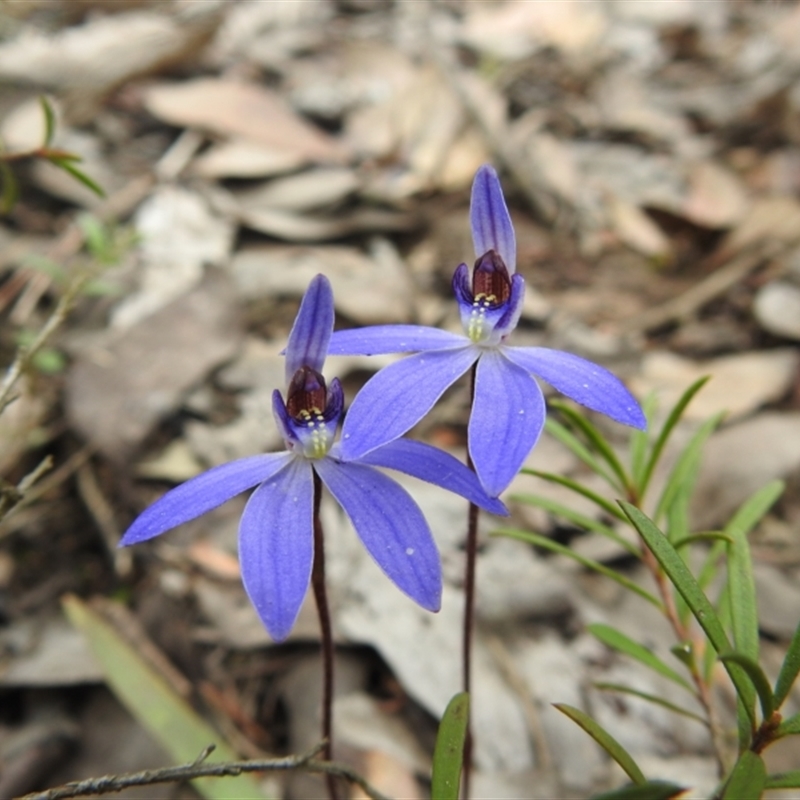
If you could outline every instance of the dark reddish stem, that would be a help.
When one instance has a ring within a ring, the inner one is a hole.
[[[326,760],[331,761],[333,750],[333,731],[332,718],[334,683],[334,648],[331,621],[325,582],[325,560],[323,531],[319,514],[322,486],[319,477],[314,472],[314,505],[313,516],[314,538],[314,557],[312,573],[312,585],[317,607],[320,626],[323,667],[323,690],[321,736],[326,743],[322,754]],[[326,782],[330,800],[339,800],[334,775],[326,774]]]
[[[465,601],[463,621],[462,660],[463,691],[471,694],[471,672],[473,637],[475,622],[475,594],[476,564],[478,537],[478,507],[473,503],[469,503],[468,522],[465,550],[466,559],[464,585]],[[463,756],[462,777],[462,796],[468,800],[470,792],[473,742],[471,721],[468,720]],[[477,365],[473,365],[470,374],[470,387],[471,405],[474,398],[476,370]],[[468,448],[466,463],[469,469],[475,470]]]

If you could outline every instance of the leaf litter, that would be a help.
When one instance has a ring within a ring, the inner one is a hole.
[[[280,350],[307,280],[322,270],[333,282],[340,324],[453,323],[448,290],[451,270],[470,255],[465,192],[478,165],[491,160],[503,174],[520,232],[520,262],[532,295],[519,332],[530,344],[573,347],[622,371],[641,397],[655,389],[663,407],[701,373],[716,376],[691,407],[683,437],[712,412],[729,410],[728,420],[708,443],[693,513],[699,525],[713,526],[766,480],[797,475],[798,337],[796,321],[800,170],[797,36],[800,10],[792,4],[569,2],[448,4],[128,2],[78,10],[67,3],[17,5],[0,46],[4,145],[34,139],[36,94],[56,94],[61,142],[83,155],[88,173],[121,199],[119,225],[132,222],[139,238],[110,275],[125,292],[84,297],[56,345],[70,355],[61,375],[31,374],[3,418],[3,477],[17,480],[50,452],[57,460],[52,482],[0,528],[1,594],[13,598],[4,622],[3,690],[20,713],[0,713],[0,757],[9,734],[33,729],[39,702],[71,701],[83,743],[98,759],[67,759],[57,774],[65,780],[101,773],[102,736],[91,738],[82,715],[111,701],[85,651],[62,643],[65,625],[57,600],[64,586],[85,596],[121,594],[193,688],[209,683],[228,699],[213,706],[223,734],[243,754],[263,744],[256,729],[267,730],[275,746],[299,746],[315,733],[298,731],[315,678],[290,681],[317,635],[312,608],[305,609],[291,646],[271,645],[235,579],[235,515],[222,509],[212,524],[191,526],[138,557],[134,577],[118,577],[105,549],[99,507],[73,484],[81,459],[90,458],[98,492],[122,524],[174,482],[203,467],[276,445],[268,397],[283,382]],[[566,790],[581,793],[622,781],[575,727],[548,708],[552,700],[582,705],[580,689],[603,673],[651,690],[633,668],[623,674],[579,632],[598,617],[648,639],[653,621],[632,616],[616,591],[605,591],[570,562],[492,540],[486,547],[476,674],[477,785],[511,796],[535,782],[548,797]],[[375,575],[372,563],[348,549],[346,526],[326,510],[341,674],[349,689],[340,699],[343,750],[384,792],[408,797],[419,788],[434,722],[458,686],[456,624],[461,608],[459,503],[408,488],[430,510],[446,567],[445,605],[437,617],[424,616]],[[32,272],[25,256],[33,240],[68,272],[87,256],[61,237],[78,210],[109,207],[37,168],[21,171],[22,198],[3,225],[2,344],[8,355],[21,326],[36,329],[63,287]],[[698,751],[684,723],[593,697],[610,729],[636,731],[637,761],[678,780],[690,754],[700,783],[712,759]],[[756,552],[764,631],[781,639],[792,632],[792,568],[768,536]],[[540,532],[577,537],[576,546],[612,563],[620,555],[540,509],[521,506],[514,511]],[[420,436],[463,450],[466,394],[454,392],[446,425],[440,415],[419,429]],[[796,546],[800,509],[791,494],[766,522]],[[544,440],[529,463],[579,476],[581,467]],[[332,366],[353,392],[381,360],[352,359]],[[559,489],[521,475],[518,486],[566,503]],[[149,767],[153,753],[144,747],[124,768]],[[120,736],[121,718],[108,712],[97,723]],[[74,666],[58,674],[65,646]],[[86,681],[86,693],[76,701],[73,680]],[[19,792],[36,787],[37,766]]]

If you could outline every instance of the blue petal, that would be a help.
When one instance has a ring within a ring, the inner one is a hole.
[[[516,327],[523,309],[525,292],[525,282],[523,277],[518,274],[512,275],[511,286],[511,295],[506,303],[503,316],[497,321],[494,331],[501,338],[508,336]]]
[[[392,480],[371,467],[359,464],[337,462],[329,458],[317,461],[316,470],[328,489],[350,518],[365,547],[387,576],[405,593],[423,607],[436,612],[441,604],[442,580],[440,558],[429,528],[421,511],[405,490]]]
[[[292,459],[291,454],[285,452],[248,457],[215,467],[169,491],[137,517],[120,541],[121,547],[146,541],[179,525],[194,519],[221,505],[228,500],[270,478],[284,468]]]
[[[516,244],[514,230],[496,171],[490,165],[484,165],[477,171],[472,188],[470,218],[475,253],[477,259],[490,250],[494,250],[501,256],[510,274],[516,270]]]
[[[447,388],[466,372],[478,357],[480,350],[471,346],[460,348],[420,353],[406,358],[381,370],[369,380],[356,396],[345,418],[342,433],[342,455],[345,460],[352,461],[377,448],[400,437],[418,422],[433,406]]]
[[[276,641],[283,641],[291,631],[309,586],[313,561],[313,474],[310,464],[303,460],[296,460],[286,471],[258,487],[246,505],[239,528],[239,555],[243,584],[252,603],[270,635]]]
[[[465,343],[465,337],[435,328],[415,325],[385,325],[339,331],[333,333],[328,348],[329,355],[374,355],[392,353],[414,352],[462,347]]]
[[[289,414],[280,391],[276,389],[272,395],[272,408],[275,421],[281,435],[288,449],[292,449],[299,443],[299,439],[295,431],[296,424]]]
[[[362,457],[358,462],[396,470],[449,490],[458,494],[493,514],[508,516],[508,511],[502,502],[488,497],[474,473],[450,454],[422,442],[406,439],[398,439]]]
[[[460,309],[471,309],[474,301],[471,282],[471,273],[466,264],[462,263],[456,269],[453,276],[451,285]]]
[[[545,421],[545,405],[542,393],[535,381],[526,371],[506,359],[498,351],[486,351],[478,361],[473,404],[468,430],[469,450],[479,479],[490,496],[498,496],[509,484],[518,472],[538,439]]]
[[[572,354],[556,350],[537,347],[503,347],[503,354],[529,372],[539,376],[559,391],[579,403],[591,409],[605,414],[619,422],[643,430],[647,427],[646,419],[637,401],[617,377],[601,366]]]
[[[311,282],[303,298],[292,328],[285,351],[286,357],[285,367],[287,386],[297,370],[306,365],[317,372],[322,372],[329,341],[334,325],[334,309],[332,289],[328,279],[322,275],[317,275]]]

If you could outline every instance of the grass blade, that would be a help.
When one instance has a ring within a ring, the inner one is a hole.
[[[664,448],[672,432],[682,416],[686,408],[696,394],[710,378],[710,375],[699,379],[686,390],[671,411],[660,432],[653,446],[650,457],[645,467],[639,487],[639,496],[644,497],[655,468],[662,454]]]
[[[693,615],[706,634],[717,653],[733,650],[715,610],[691,573],[683,559],[664,535],[644,513],[629,503],[621,502],[621,506],[632,522],[672,583],[677,589],[691,610]],[[742,700],[753,731],[756,723],[754,707],[755,693],[749,679],[739,666],[731,662],[726,662],[725,666],[737,691]]]
[[[778,735],[781,736],[800,734],[800,714],[796,714],[781,722],[778,728]]]
[[[71,158],[61,157],[50,157],[51,163],[68,173],[98,196],[104,198],[106,195],[105,191],[95,181],[82,171],[73,165],[76,158]]]
[[[750,679],[755,689],[762,707],[763,718],[767,720],[771,718],[774,708],[774,700],[770,684],[765,674],[757,662],[744,654],[737,652],[719,654],[719,659],[724,663],[729,661],[738,664],[746,673]]]
[[[558,410],[576,428],[581,431],[591,445],[605,461],[619,481],[621,487],[628,491],[631,485],[630,478],[615,453],[608,441],[593,423],[581,413],[560,400],[552,400],[549,406]]]
[[[600,623],[587,625],[587,630],[599,640],[613,649],[626,654],[663,676],[676,683],[689,691],[693,691],[691,684],[682,676],[670,667],[651,651],[645,647],[611,626]]]
[[[690,544],[714,541],[720,541],[726,543],[733,543],[733,538],[727,534],[721,531],[704,531],[689,535],[672,542],[676,550]]]
[[[589,734],[622,768],[635,784],[642,785],[647,783],[645,776],[634,760],[621,744],[588,715],[576,708],[565,704],[557,703],[553,706],[563,713],[575,722]]]
[[[445,711],[438,730],[433,759],[431,797],[443,800],[458,800],[464,748],[469,718],[469,695],[461,692],[452,698]]]
[[[706,441],[720,423],[725,413],[721,412],[703,423],[694,434],[681,454],[671,472],[657,504],[653,519],[658,522],[670,506],[681,489],[685,487],[697,469],[702,449]]]
[[[777,679],[774,694],[775,704],[776,708],[780,708],[788,695],[795,680],[800,670],[800,624],[798,624],[786,654]]]
[[[545,423],[545,430],[552,436],[566,447],[594,472],[604,478],[611,487],[620,493],[625,494],[625,488],[619,485],[614,475],[608,471],[605,467],[577,437],[564,426],[548,417]]]
[[[206,723],[138,653],[100,614],[75,596],[69,596],[63,600],[64,610],[71,623],[86,636],[93,652],[105,673],[107,683],[117,697],[128,710],[172,756],[176,763],[192,762],[210,743],[217,743],[217,747],[207,760],[209,763],[235,761],[239,756],[222,739],[219,733]],[[255,781],[246,774],[219,780],[207,778],[192,781],[192,785],[208,800],[240,800],[244,798],[264,798],[263,794]]]
[[[694,720],[708,728],[708,723],[706,719],[691,711],[668,701],[658,696],[631,688],[621,684],[600,682],[593,684],[597,689],[609,691],[613,691],[634,696],[665,708],[673,712]]]
[[[620,521],[627,522],[626,518],[615,504],[590,489],[579,482],[566,477],[547,472],[540,471],[528,468],[524,468],[520,471],[524,474],[535,476],[552,483],[558,484],[570,489],[594,503],[611,516],[620,520]]]
[[[770,789],[800,788],[800,770],[786,772],[768,776],[765,784],[765,788]]]
[[[760,756],[749,750],[742,753],[733,770],[724,788],[722,796],[723,800],[758,800],[762,795],[767,783],[767,776],[766,767]]]
[[[591,800],[672,800],[685,792],[686,788],[664,781],[655,780],[639,784],[628,785],[599,795],[593,795]]]
[[[510,500],[541,508],[563,518],[579,527],[596,532],[614,541],[631,554],[639,558],[641,551],[631,542],[626,540],[610,527],[592,518],[574,511],[570,508],[550,499],[537,495],[511,495]]]
[[[508,528],[503,528],[493,531],[491,535],[501,535],[517,539],[571,558],[587,568],[595,571],[613,580],[627,589],[637,594],[663,611],[661,601],[655,596],[618,572],[594,560],[580,555],[568,547],[560,544],[547,537],[532,532]]]
[[[52,142],[55,132],[56,119],[54,110],[48,98],[44,95],[40,95],[39,100],[45,120],[45,128],[43,144],[43,148],[49,148]]]

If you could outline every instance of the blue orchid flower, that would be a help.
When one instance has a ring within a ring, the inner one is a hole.
[[[364,355],[413,352],[417,353],[381,370],[366,383],[353,402],[343,426],[342,453],[345,458],[360,458],[410,430],[457,379],[475,366],[473,405],[468,427],[468,450],[477,474],[488,494],[497,497],[514,478],[541,433],[545,419],[545,401],[535,375],[577,402],[629,426],[644,429],[647,422],[635,398],[610,371],[572,354],[542,347],[514,347],[505,342],[518,323],[523,304],[525,281],[516,271],[516,244],[514,231],[496,172],[489,166],[480,167],[473,182],[470,211],[472,235],[477,260],[471,275],[466,263],[456,269],[452,283],[458,304],[464,335],[423,326],[407,325],[380,326],[335,332],[329,345],[329,354]]]
[[[273,411],[287,451],[247,457],[211,469],[166,493],[135,520],[119,543],[124,546],[143,542],[208,512],[246,490],[256,487],[245,508],[239,527],[239,557],[244,587],[271,637],[279,642],[289,635],[309,586],[313,562],[314,475],[318,476],[348,516],[363,543],[386,575],[403,591],[423,607],[435,612],[440,607],[442,579],[439,555],[424,515],[406,491],[375,467],[395,469],[455,492],[494,513],[508,514],[503,504],[488,497],[473,474],[451,455],[417,441],[392,441],[357,459],[344,459],[334,438],[344,407],[343,389],[337,378],[328,387],[321,373],[334,323],[333,297],[329,281],[321,274],[310,283],[292,328],[286,350],[287,400],[276,390],[273,396]]]

